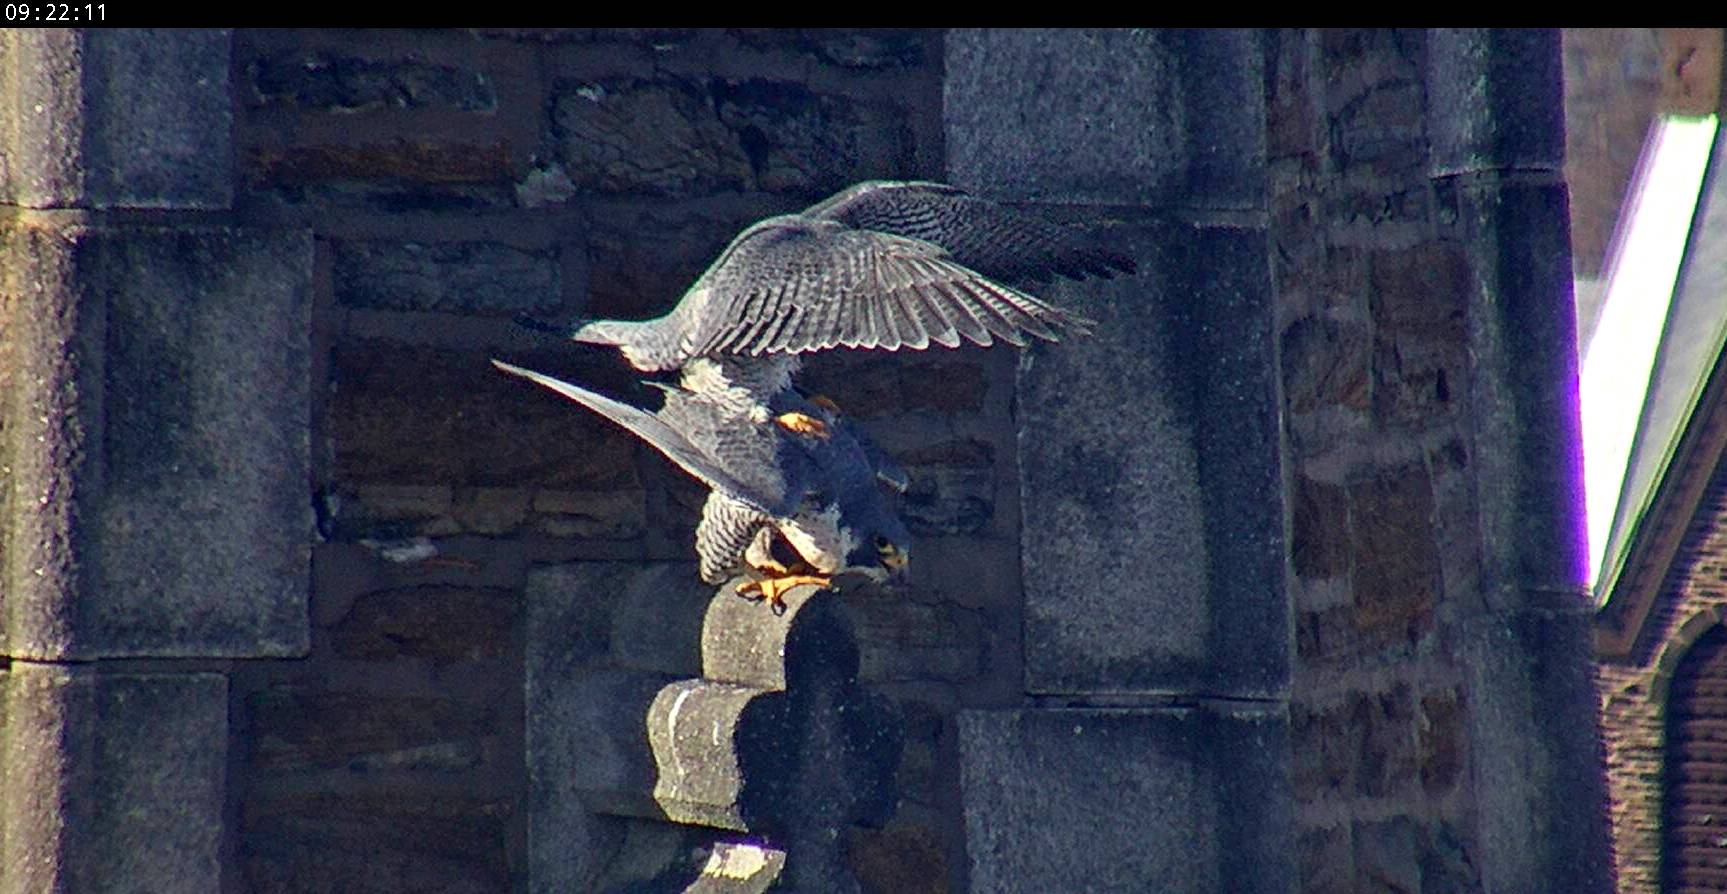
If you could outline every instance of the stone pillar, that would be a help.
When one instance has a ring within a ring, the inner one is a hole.
[[[208,659],[295,655],[306,650],[309,543],[308,356],[311,241],[305,234],[251,232],[209,220],[203,212],[226,209],[232,202],[230,54],[226,31],[11,31],[0,35],[0,199],[12,207],[0,234],[0,648],[9,663],[0,691],[0,892],[219,890],[227,734],[227,679],[208,670]]]
[[[1019,705],[960,713],[959,744],[971,889],[978,891],[1072,890],[1079,881],[1098,890],[1278,892],[1291,888],[1288,717],[1290,638],[1284,579],[1284,508],[1265,200],[1263,51],[1255,31],[961,31],[947,36],[945,115],[951,182],[997,200],[1045,204],[1048,215],[1116,221],[1115,242],[1131,245],[1141,268],[1136,276],[1048,288],[1051,297],[1100,321],[1094,338],[1027,351],[1018,378],[1026,699]]]
[[[837,593],[806,586],[790,591],[781,616],[723,586],[715,594],[700,590],[692,567],[682,563],[642,568],[601,562],[541,568],[530,575],[527,672],[530,890],[780,891],[856,892],[859,885],[844,865],[841,833],[852,824],[880,826],[898,805],[893,782],[903,740],[899,718],[889,703],[858,685],[859,643]],[[574,643],[567,630],[599,627],[604,634]]]
[[[1483,884],[1489,890],[1544,892],[1604,892],[1613,888],[1599,724],[1590,658],[1591,599],[1583,584],[1586,565],[1575,343],[1566,188],[1562,175],[1564,137],[1560,37],[1557,30],[1442,30],[1429,31],[1427,47],[1427,126],[1432,150],[1430,171],[1442,216],[1460,227],[1470,269],[1470,352],[1475,362],[1471,398],[1481,543],[1484,610],[1466,623],[1467,688]]]

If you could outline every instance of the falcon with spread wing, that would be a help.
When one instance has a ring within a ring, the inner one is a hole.
[[[1134,271],[1134,262],[1123,255],[1096,247],[1076,231],[1019,213],[942,183],[877,181],[857,184],[799,213],[764,219],[737,236],[667,315],[648,321],[593,321],[577,327],[571,335],[577,341],[618,347],[632,365],[647,372],[684,368],[695,358],[791,356],[838,347],[889,350],[960,346],[962,340],[987,347],[998,339],[1023,347],[1029,336],[1055,342],[1064,330],[1084,331],[1090,322],[1003,283],[1048,280],[1052,274],[1078,278]]]
[[[769,411],[805,413],[823,422],[821,433],[799,433],[767,421],[753,421],[711,393],[667,385],[665,406],[652,413],[546,375],[494,360],[499,370],[531,380],[597,412],[637,435],[711,489],[696,531],[699,572],[704,581],[716,585],[740,574],[748,576],[739,593],[759,593],[778,610],[785,590],[804,582],[827,586],[835,575],[855,572],[880,581],[904,568],[909,558],[909,536],[882,489],[885,482],[904,490],[903,472],[846,421],[788,389],[771,396]],[[793,556],[778,548],[783,540]]]

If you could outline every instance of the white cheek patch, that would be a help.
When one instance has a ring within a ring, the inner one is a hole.
[[[812,514],[802,513],[783,524],[780,529],[787,540],[812,567],[824,574],[834,574],[842,569],[847,551],[845,542],[847,533],[839,526],[839,511],[837,506],[831,506],[821,512]]]

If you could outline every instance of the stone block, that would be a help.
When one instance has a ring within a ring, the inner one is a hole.
[[[1217,116],[1216,109],[1261,106],[1263,65],[1255,34],[1245,31],[954,29],[946,35],[944,98],[949,177],[958,185],[983,189],[998,199],[1114,204],[1196,203],[1205,206],[1250,207],[1263,205],[1265,137],[1262,115]]]
[[[307,598],[312,517],[309,493],[309,361],[311,241],[306,234],[267,234],[227,228],[41,228],[26,224],[5,231],[2,369],[9,378],[0,396],[0,466],[7,469],[0,502],[14,508],[0,524],[0,593],[4,593],[8,654],[39,658],[86,658],[131,655],[246,656],[298,654],[307,647]]]
[[[426,585],[365,593],[354,599],[345,614],[329,626],[331,645],[339,656],[364,660],[426,659],[441,663],[503,658],[509,655],[522,605],[515,589]]]
[[[232,205],[232,111],[229,87],[231,35],[224,29],[99,29],[11,30],[0,36],[0,73],[9,88],[0,92],[0,120],[9,136],[7,149],[0,161],[0,196],[8,203],[31,207],[218,209]]]
[[[1261,696],[1281,691],[1288,673],[1281,494],[1271,322],[1273,317],[1262,232],[1171,227],[1142,236],[1139,276],[1064,288],[1055,298],[1100,322],[1093,338],[1029,350],[1020,363],[1018,391],[1027,686],[1048,693],[1193,690]]]
[[[1294,887],[1290,834],[1292,815],[1287,774],[1288,732],[1282,709],[1268,704],[1259,707],[962,711],[958,718],[960,767],[971,884],[975,890],[997,892],[1071,891],[1284,892]]]
[[[915,173],[916,152],[907,110],[893,103],[815,90],[805,83],[757,78],[737,80],[663,77],[653,80],[607,78],[574,83],[554,100],[553,115],[561,138],[557,158],[574,186],[603,193],[672,196],[697,196],[732,190],[788,193],[810,200],[864,178],[908,178]]]
[[[928,44],[934,43],[937,37],[930,29],[893,28],[845,29],[828,28],[812,29],[761,28],[757,29],[731,29],[740,42],[752,48],[789,51],[810,55],[832,64],[859,70],[879,70],[920,66],[931,53]]]
[[[750,188],[752,176],[749,158],[735,133],[720,119],[711,97],[698,83],[678,81],[643,83],[632,81],[579,83],[552,101],[553,124],[562,137],[558,146],[558,159],[577,188],[605,193],[643,193],[653,195],[695,195]]]
[[[226,679],[218,674],[107,674],[89,667],[13,662],[0,676],[0,851],[0,893],[21,894],[49,891],[100,891],[124,894],[169,891],[212,891],[221,888],[226,743],[228,739]]]
[[[1468,707],[1462,739],[1469,744],[1469,770],[1479,808],[1475,858],[1484,890],[1527,891],[1536,894],[1596,894],[1612,890],[1613,874],[1598,697],[1591,661],[1591,612],[1581,606],[1569,613],[1534,611],[1480,617],[1466,624],[1458,650],[1465,675],[1462,700]]]
[[[1427,36],[1426,74],[1427,122],[1432,174],[1441,175],[1487,170],[1559,170],[1563,162],[1565,132],[1563,74],[1560,29],[1497,28],[1493,29],[1431,29]]]
[[[258,769],[273,773],[345,768],[365,772],[399,768],[450,774],[478,766],[488,737],[503,720],[494,708],[440,697],[411,697],[309,687],[285,686],[254,694],[248,699],[249,763]]]
[[[497,106],[497,94],[483,72],[411,59],[372,59],[332,50],[275,47],[252,56],[244,72],[252,94],[247,103],[254,107],[284,106],[306,111],[317,110],[344,114],[367,109],[440,109],[459,112],[493,112]]]
[[[580,295],[585,289],[582,282],[565,283],[562,276],[570,265],[562,265],[555,249],[535,251],[493,242],[420,243],[416,242],[336,242],[333,253],[333,290],[337,301],[345,306],[378,309],[441,311],[455,313],[541,313],[562,308],[564,290]]]
[[[1469,399],[1478,420],[1471,457],[1478,479],[1484,591],[1492,608],[1516,610],[1529,598],[1543,599],[1547,607],[1569,610],[1583,600],[1587,564],[1578,391],[1578,374],[1567,226],[1566,188],[1562,182],[1503,184],[1485,179],[1457,178],[1441,191],[1457,218],[1471,264],[1470,355],[1473,359]]]
[[[488,363],[489,350],[409,346],[375,339],[339,342],[332,355],[334,390],[328,413],[335,453],[333,476],[343,488],[375,484],[449,485],[453,481],[476,487],[595,489],[641,492],[635,468],[637,440],[601,417],[542,389],[525,389],[520,381],[500,374]],[[618,375],[606,376],[567,362],[548,365],[556,375],[610,392]],[[511,357],[533,365],[532,358]]]
[[[858,648],[837,595],[806,586],[787,593],[785,612],[739,598],[724,586],[711,597],[700,636],[705,677],[680,679],[647,671],[608,668],[596,661],[606,652],[590,642],[573,649],[534,649],[539,622],[531,621],[527,693],[530,794],[530,861],[536,878],[577,879],[594,867],[572,865],[568,850],[600,833],[603,813],[764,834],[787,857],[787,877],[797,890],[849,890],[855,884],[840,864],[836,830],[853,823],[880,824],[897,804],[893,783],[902,743],[895,709],[857,686]],[[530,590],[571,592],[570,581],[582,574],[567,567],[540,571]]]
[[[340,891],[355,894],[390,894],[407,891],[436,891],[454,894],[484,894],[511,889],[512,855],[510,847],[513,801],[442,790],[362,793],[350,789],[339,793],[305,792],[249,792],[242,809],[238,860],[244,890],[266,894],[301,894],[308,891]]]

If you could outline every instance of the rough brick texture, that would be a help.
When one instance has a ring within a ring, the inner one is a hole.
[[[1507,107],[1523,95],[1557,95],[1557,45],[1553,36],[1343,29],[1274,34],[1268,61],[1271,218],[1292,493],[1290,516],[1296,667],[1290,711],[1300,890],[1605,890],[1603,860],[1575,861],[1557,854],[1568,846],[1598,853],[1585,818],[1550,855],[1516,851],[1496,818],[1513,799],[1542,797],[1507,779],[1505,795],[1476,789],[1516,748],[1489,718],[1528,703],[1539,680],[1485,677],[1473,668],[1494,649],[1526,650],[1532,661],[1555,661],[1568,699],[1586,682],[1578,641],[1524,635],[1525,587],[1562,587],[1549,568],[1566,568],[1570,548],[1526,546],[1530,518],[1501,520],[1507,506],[1555,505],[1559,520],[1539,524],[1550,537],[1571,531],[1569,465],[1546,471],[1517,458],[1534,443],[1518,425],[1576,426],[1553,399],[1575,368],[1523,369],[1519,357],[1496,358],[1517,337],[1569,350],[1569,326],[1548,325],[1541,307],[1566,307],[1557,281],[1502,268],[1496,243],[1518,228],[1547,244],[1564,235],[1563,207],[1500,185],[1497,171],[1516,169],[1539,184],[1557,183],[1558,133],[1541,115],[1513,121]],[[1577,603],[1555,608],[1568,632],[1581,624],[1581,592],[1573,582]],[[1585,724],[1570,747],[1583,767],[1593,766]],[[1579,816],[1589,817],[1589,784],[1581,781]],[[1513,536],[1493,532],[1498,524],[1518,525]]]
[[[1661,829],[1666,706],[1670,679],[1692,643],[1727,618],[1727,467],[1717,467],[1691,520],[1629,659],[1602,661],[1597,668],[1612,809],[1615,856],[1623,890],[1656,890],[1661,871]]]

